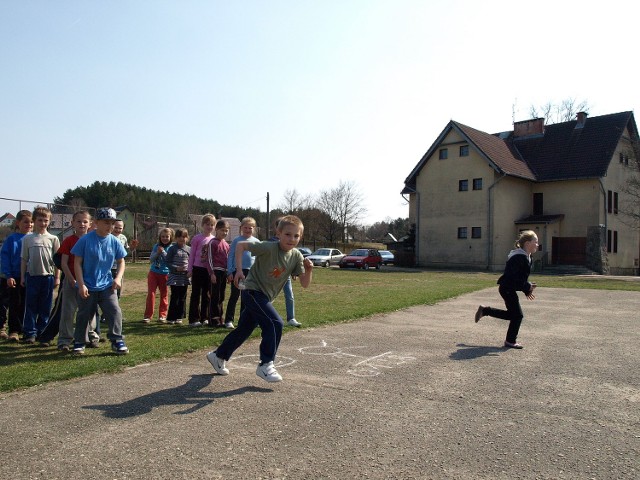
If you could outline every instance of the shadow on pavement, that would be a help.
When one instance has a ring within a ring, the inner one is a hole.
[[[468,360],[486,356],[497,356],[499,352],[503,352],[506,350],[502,347],[490,346],[478,346],[474,345],[458,344],[458,350],[450,354],[449,357],[454,360]]]
[[[208,386],[215,375],[210,374],[193,375],[184,385],[155,392],[135,398],[120,404],[102,405],[89,405],[82,407],[86,409],[103,411],[103,415],[108,418],[125,418],[143,415],[151,412],[153,408],[168,405],[189,406],[183,410],[174,413],[178,414],[187,414],[192,413],[206,406],[217,399],[235,396],[251,392],[262,393],[271,393],[272,389],[249,386],[223,392],[204,392],[200,390]]]

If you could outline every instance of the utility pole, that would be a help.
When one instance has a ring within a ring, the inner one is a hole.
[[[270,217],[269,195],[268,191],[266,197],[267,205],[266,209],[267,229],[267,235],[266,237],[267,239],[271,238],[270,231],[271,226]]]

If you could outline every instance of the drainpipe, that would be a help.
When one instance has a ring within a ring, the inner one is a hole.
[[[604,240],[606,243],[607,235],[608,221],[607,198],[607,192],[605,188],[603,183],[602,178],[599,178],[599,182],[601,190],[603,197],[603,202],[604,224],[604,233],[605,237]],[[602,258],[600,262],[601,263],[600,268],[601,272],[604,273],[602,262]],[[600,247],[602,248],[602,244]]]
[[[503,173],[501,177],[496,180],[488,189],[487,208],[487,220],[488,230],[487,261],[487,270],[491,269],[490,268],[493,252],[494,247],[493,238],[493,226],[492,203],[492,189],[507,175]]]
[[[415,265],[416,267],[418,263],[417,259],[419,258],[419,247],[420,243],[419,239],[420,209],[420,194],[414,189],[413,193],[416,195],[416,204],[415,239],[414,250],[416,259],[414,267]],[[411,202],[401,194],[401,196],[407,203]]]

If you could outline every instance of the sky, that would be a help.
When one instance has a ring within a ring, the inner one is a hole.
[[[513,121],[528,120],[530,107],[571,98],[588,103],[590,116],[633,110],[640,105],[640,90],[637,86],[637,8],[631,0],[592,1],[412,0],[153,0],[0,0],[0,197],[48,203],[69,189],[99,181],[118,181],[163,191],[194,195],[227,204],[267,210],[267,192],[271,209],[282,205],[286,191],[312,196],[337,187],[340,182],[351,182],[360,194],[366,211],[362,225],[408,216],[408,205],[400,194],[407,176],[451,119],[489,133],[511,130]],[[17,203],[0,200],[0,213],[18,211]]]

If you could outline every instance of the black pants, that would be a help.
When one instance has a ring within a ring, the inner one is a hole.
[[[486,307],[484,311],[485,315],[510,321],[506,337],[506,341],[510,343],[516,343],[519,330],[523,317],[523,313],[520,304],[518,295],[516,291],[501,285],[499,288],[499,292],[503,299],[507,310],[503,310],[490,307]]]
[[[222,326],[224,323],[223,319],[224,311],[223,304],[225,296],[226,286],[226,271],[214,270],[214,274],[216,279],[216,283],[211,285],[210,301],[210,305],[209,309],[210,313],[209,323],[209,327]]]
[[[8,296],[8,334],[15,333],[20,334],[22,331],[22,326],[25,310],[25,303],[26,291],[25,287],[20,286],[20,280],[18,279],[15,287],[12,288],[6,287],[6,292]],[[2,279],[2,282],[6,282],[6,279]]]
[[[192,289],[189,308],[189,323],[201,322],[208,321],[209,313],[210,294],[211,284],[207,268],[194,266],[192,270]]]
[[[185,318],[186,310],[186,299],[188,287],[187,285],[182,286],[176,285],[170,285],[171,294],[167,318],[168,321],[173,321]]]

